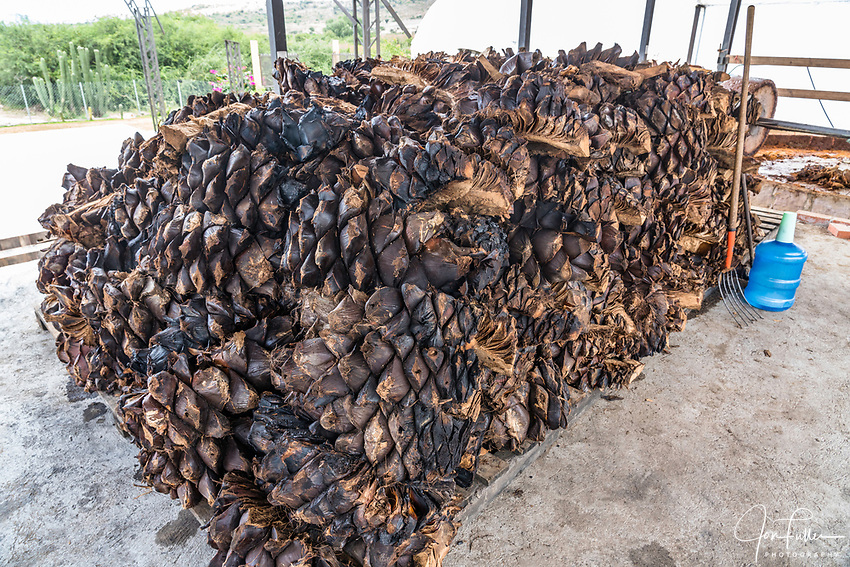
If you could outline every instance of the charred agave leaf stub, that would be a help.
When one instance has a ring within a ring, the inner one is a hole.
[[[205,500],[214,507],[208,533],[215,566],[439,566],[455,533],[460,489],[471,484],[483,451],[514,450],[568,424],[572,399],[579,390],[628,385],[643,369],[639,359],[664,349],[670,332],[680,330],[719,270],[732,176],[730,156],[736,141],[735,112],[740,96],[724,87],[724,76],[695,67],[645,64],[612,48],[580,46],[550,59],[537,52],[426,54],[415,58],[340,62],[329,77],[284,58],[274,64],[283,95],[193,95],[150,140],[138,135],[123,142],[118,169],[67,167],[63,202],[50,206],[38,220],[57,237],[38,265],[45,318],[61,327],[56,353],[79,385],[120,395],[121,424],[137,444],[145,482],[189,507]]]

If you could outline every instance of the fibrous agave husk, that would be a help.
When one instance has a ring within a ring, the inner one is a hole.
[[[63,202],[49,207],[39,221],[57,237],[38,265],[45,319],[61,328],[56,353],[80,386],[121,394],[120,421],[138,446],[141,478],[189,507],[205,500],[214,507],[208,534],[216,566],[439,566],[455,531],[458,488],[471,485],[481,451],[517,450],[570,423],[572,404],[584,389],[628,386],[642,371],[641,357],[661,351],[722,267],[722,246],[731,190],[737,95],[722,85],[723,76],[696,67],[645,63],[612,47],[580,45],[551,59],[538,52],[462,52],[340,63],[330,77],[283,58],[274,64],[283,95],[195,95],[148,141],[138,134],[121,145],[117,170],[68,167]]]

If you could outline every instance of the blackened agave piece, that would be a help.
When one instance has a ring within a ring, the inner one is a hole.
[[[459,488],[471,485],[482,451],[520,450],[571,421],[571,405],[584,389],[626,386],[643,370],[640,358],[663,350],[721,268],[739,97],[723,75],[690,66],[652,65],[622,55],[620,47],[579,46],[550,59],[539,52],[470,52],[339,63],[330,77],[283,58],[274,64],[283,94],[191,96],[150,140],[137,135],[123,142],[116,170],[67,166],[62,203],[50,206],[38,220],[57,237],[39,263],[38,283],[45,319],[60,329],[56,354],[80,386],[120,394],[121,425],[138,446],[141,478],[189,507],[206,500],[215,513],[208,527],[214,566],[439,567],[454,534]]]

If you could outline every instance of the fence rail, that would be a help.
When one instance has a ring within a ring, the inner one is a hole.
[[[768,66],[775,66],[842,69],[850,69],[850,59],[789,57],[751,56],[750,61],[751,65]],[[850,92],[813,89],[777,88],[777,95],[783,97],[850,102]],[[744,55],[729,55],[726,59],[728,63],[744,64]]]
[[[123,115],[149,115],[148,97],[143,80],[129,81],[109,81],[102,83],[103,89],[80,83],[69,91],[64,85],[57,83],[36,86],[31,83],[20,83],[12,85],[0,85],[0,126],[40,123],[56,121],[119,117]],[[163,89],[168,111],[183,106],[190,95],[205,95],[213,90],[214,85],[207,81],[163,81]]]

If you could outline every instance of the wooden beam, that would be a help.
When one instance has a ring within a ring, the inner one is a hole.
[[[43,256],[44,253],[41,249],[28,252],[0,258],[0,267],[4,267],[7,266],[39,259]]]
[[[751,56],[751,65],[791,66],[823,68],[831,68],[850,69],[850,59],[810,58],[788,57]],[[727,58],[729,63],[738,64],[743,64],[743,56],[739,55],[731,55]]]
[[[48,230],[35,233],[0,239],[0,251],[5,250],[10,250],[16,248],[23,247],[48,241]]]
[[[830,91],[803,89],[790,89],[778,88],[777,91],[778,96],[783,97],[799,98],[825,100],[842,101],[850,102],[850,93],[846,92]]]

